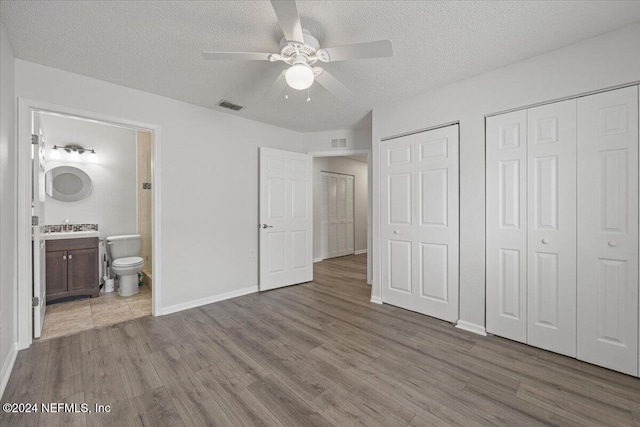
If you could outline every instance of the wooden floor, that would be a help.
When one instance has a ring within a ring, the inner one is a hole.
[[[20,353],[2,402],[82,402],[112,405],[110,414],[54,414],[0,415],[0,425],[143,425],[147,426],[242,425],[364,425],[368,426],[473,425],[640,425],[640,380],[500,338],[479,336],[456,329],[450,324],[390,306],[369,304],[370,287],[365,284],[365,255],[328,260],[315,265],[315,282],[224,301],[158,318],[148,317],[43,342]]]

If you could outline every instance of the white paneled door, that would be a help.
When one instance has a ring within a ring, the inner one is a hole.
[[[638,87],[636,86],[585,97],[578,100],[578,292],[578,358],[593,363],[633,375],[638,375],[638,144]]]
[[[576,355],[576,99],[530,108],[527,114],[528,210],[527,254],[528,258],[527,279],[528,287],[527,304],[528,322],[526,343],[572,357]]]
[[[32,284],[33,306],[33,335],[35,339],[41,336],[46,308],[46,274],[45,251],[45,242],[41,237],[44,222],[45,208],[45,147],[44,134],[40,125],[39,113],[32,113],[32,183],[32,216],[38,220],[32,224],[32,246],[33,280]]]
[[[321,212],[321,255],[323,259],[354,254],[354,176],[327,172],[321,172],[322,205]]]
[[[309,155],[261,147],[260,152],[259,193],[259,237],[260,243],[259,266],[259,289],[263,291],[313,280],[312,255],[312,235],[313,231],[312,214],[312,159]]]
[[[458,154],[459,136],[458,125],[453,125],[382,142],[380,156],[381,169],[382,277],[382,294],[383,302],[452,322],[458,321],[459,215]]]
[[[486,210],[486,326],[487,332],[525,343],[527,339],[527,168],[527,118],[525,110],[487,118],[486,149]]]

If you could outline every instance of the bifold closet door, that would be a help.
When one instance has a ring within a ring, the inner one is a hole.
[[[321,176],[322,182],[322,197],[321,236],[322,240],[321,251],[323,259],[354,254],[354,177],[350,175],[322,172]]]
[[[526,111],[522,110],[497,116],[486,118],[486,307],[486,324],[487,332],[525,343],[527,338],[527,159],[527,118]]]
[[[528,173],[527,198],[528,202],[527,237],[527,340],[528,344],[572,357],[576,357],[576,100],[574,99],[527,109],[527,153]]]
[[[638,375],[638,145],[638,87],[635,86],[585,97],[578,100],[578,292],[578,340],[577,357],[582,360],[633,375]]]
[[[486,202],[487,206],[486,235],[486,327],[488,332],[514,340],[575,357],[576,323],[576,255],[575,197],[576,185],[576,100],[562,102],[486,118]]]
[[[458,321],[459,211],[458,124],[381,142],[380,152],[381,174],[381,210],[382,236],[381,241],[382,263],[381,272],[383,302],[452,322]]]

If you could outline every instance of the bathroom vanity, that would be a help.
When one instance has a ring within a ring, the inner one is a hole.
[[[54,233],[46,237],[46,303],[73,296],[81,296],[85,295],[95,297],[99,295],[99,237],[94,236],[92,232],[72,232],[68,233]]]

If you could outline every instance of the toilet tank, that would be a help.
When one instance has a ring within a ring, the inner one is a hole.
[[[139,256],[141,245],[141,235],[120,235],[116,236],[106,237],[107,247],[111,260],[128,257]]]

